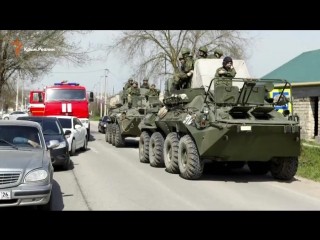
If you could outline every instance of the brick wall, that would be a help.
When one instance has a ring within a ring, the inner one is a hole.
[[[294,112],[297,113],[300,118],[300,123],[302,128],[301,131],[301,139],[310,139],[314,137],[314,129],[315,125],[314,116],[314,106],[315,108],[314,98],[301,98],[299,99],[294,99]]]

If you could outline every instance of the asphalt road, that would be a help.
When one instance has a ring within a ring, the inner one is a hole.
[[[64,210],[320,210],[320,184],[301,178],[297,178],[290,183],[276,181],[270,176],[252,176],[247,169],[224,172],[215,172],[213,166],[210,162],[205,165],[205,173],[201,180],[193,181],[184,180],[177,175],[167,173],[164,168],[153,168],[146,164],[139,163],[138,154],[138,139],[128,139],[129,146],[125,148],[116,148],[104,141],[104,134],[98,133],[97,128],[97,122],[91,122],[91,131],[92,135],[86,152],[79,151],[77,156],[72,157],[72,165],[70,171],[55,171],[55,175],[53,209],[59,211]]]

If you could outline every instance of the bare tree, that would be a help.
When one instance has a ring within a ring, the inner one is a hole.
[[[86,34],[92,31],[80,31],[34,30],[0,30],[0,96],[2,95],[3,89],[9,79],[15,76],[24,79],[29,79],[31,83],[36,82],[41,77],[49,73],[54,66],[60,61],[63,61],[69,64],[70,63],[76,66],[80,66],[93,60],[89,55],[90,51],[94,49],[90,45],[86,51],[82,49],[79,42],[72,41],[72,37],[76,34]]]
[[[236,59],[247,59],[247,54],[246,50],[252,43],[253,38],[246,37],[244,31],[232,30],[155,30],[151,31],[145,30],[133,30],[131,31],[122,31],[119,35],[115,37],[113,44],[106,48],[108,54],[112,52],[118,54],[125,63],[131,63],[135,69],[136,73],[134,77],[141,80],[144,77],[150,77],[160,78],[167,74],[171,75],[179,71],[179,66],[178,55],[183,47],[188,47],[193,55],[196,55],[200,46],[206,46],[212,54],[217,47],[224,51],[225,55],[229,55]]]

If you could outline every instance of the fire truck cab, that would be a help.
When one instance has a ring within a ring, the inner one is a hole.
[[[45,97],[45,93],[43,90],[40,90],[36,91],[31,91],[30,94],[30,100],[28,109],[32,114],[34,116],[44,116],[45,112],[45,106],[44,101]]]

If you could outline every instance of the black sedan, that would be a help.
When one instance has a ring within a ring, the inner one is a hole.
[[[18,120],[25,120],[37,122],[41,125],[43,134],[45,139],[46,143],[50,142],[52,140],[58,140],[60,144],[59,145],[59,146],[55,148],[50,150],[51,159],[53,167],[60,167],[64,170],[68,170],[69,168],[70,163],[69,146],[62,127],[59,121],[56,117],[28,116],[30,117],[18,117],[17,121]]]
[[[104,133],[105,133],[105,130],[108,119],[109,119],[108,116],[104,116],[104,117],[99,119],[98,130],[99,132]]]

